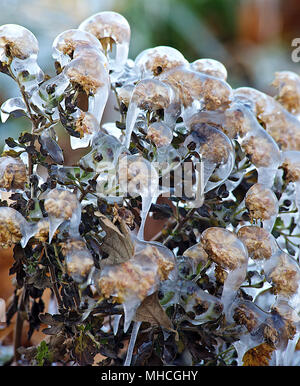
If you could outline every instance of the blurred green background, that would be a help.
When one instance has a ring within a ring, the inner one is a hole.
[[[300,73],[299,64],[292,62],[291,55],[293,48],[290,44],[294,38],[300,37],[300,0],[125,0],[0,0],[0,24],[13,23],[20,24],[31,30],[39,40],[40,47],[39,64],[47,74],[54,75],[54,69],[51,53],[52,42],[59,33],[70,28],[76,28],[82,20],[96,12],[107,10],[114,10],[124,15],[131,25],[132,35],[129,57],[134,59],[141,50],[159,45],[169,45],[180,50],[190,62],[199,58],[208,57],[219,60],[226,65],[229,75],[228,82],[234,87],[249,85],[272,94],[270,86],[275,70],[290,70]],[[9,136],[15,136],[30,125],[22,118],[15,120],[10,119],[5,124],[1,123],[0,142]],[[4,75],[0,74],[0,102],[17,95],[18,91],[12,81]]]

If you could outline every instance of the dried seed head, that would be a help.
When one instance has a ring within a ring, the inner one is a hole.
[[[36,57],[39,51],[38,42],[34,35],[27,29],[21,26],[13,24],[8,24],[0,26],[0,49],[6,57],[16,58],[24,60],[30,57]]]
[[[238,238],[242,241],[247,248],[249,256],[250,257],[255,260],[259,260],[268,259],[275,253],[278,248],[275,240],[273,236],[268,232],[264,229],[257,226],[245,226],[240,228],[237,234]]]
[[[274,159],[276,148],[276,144],[274,144],[273,140],[264,130],[260,136],[257,131],[250,136],[245,139],[242,143],[242,148],[253,164],[257,167],[268,167],[274,165]]]
[[[277,94],[276,97],[277,101],[283,105],[285,109],[286,109],[293,114],[296,114],[300,113],[300,76],[294,72],[288,71],[281,71],[275,73],[275,78],[272,84],[277,90]]]
[[[24,186],[27,180],[27,176],[26,167],[24,163],[19,159],[8,156],[0,157],[0,188],[9,190],[13,189],[24,189]]]
[[[135,62],[135,66],[142,75],[144,77],[151,75],[157,76],[166,71],[176,67],[184,65],[188,65],[187,61],[181,53],[177,50],[171,47],[165,46],[159,46],[153,48],[147,49],[143,51],[136,57]]]
[[[296,294],[299,288],[300,280],[300,271],[299,266],[295,260],[285,253],[280,250],[277,254],[272,257],[272,261],[270,261],[270,265],[266,267],[266,271],[268,279],[272,282],[274,294],[279,294],[288,298]]]
[[[162,81],[172,86],[176,92],[181,103],[186,108],[192,105],[195,100],[202,102],[203,106],[206,110],[211,110],[224,109],[228,107],[231,101],[232,91],[231,87],[224,81],[208,75],[191,71],[184,67],[176,67],[162,74],[160,78]]]
[[[226,135],[222,132],[214,127],[204,123],[197,123],[198,114],[194,114],[191,118],[187,123],[187,126],[191,129],[191,133],[186,139],[184,144],[187,146],[192,142],[196,144],[196,149],[201,154],[203,158],[217,165],[224,164],[228,161],[229,157],[233,154],[233,150],[232,145],[230,141]]]
[[[25,220],[21,214],[15,210],[11,208],[7,207],[0,207],[0,245],[2,248],[6,248],[10,247],[14,244],[20,242],[23,236]]]
[[[300,180],[300,152],[298,151],[285,151],[287,152],[282,152],[282,158],[283,160],[282,167],[284,171],[284,178],[286,182],[296,182]]]
[[[245,204],[250,214],[250,219],[261,220],[268,220],[277,214],[278,210],[278,201],[276,196],[272,190],[260,184],[254,184],[248,191],[245,198]]]
[[[140,108],[144,110],[157,111],[155,110],[166,109],[173,101],[174,97],[174,93],[171,87],[155,79],[148,79],[140,81],[135,87],[131,99],[130,103],[134,103]]]
[[[109,81],[107,72],[105,69],[101,59],[97,53],[94,54],[90,53],[89,55],[81,56],[74,59],[65,67],[64,72],[67,77],[73,85],[79,87],[86,92],[87,96],[91,93],[95,94],[100,88],[104,87],[108,87]]]
[[[192,63],[191,64],[191,68],[195,71],[203,73],[223,80],[226,81],[227,77],[227,71],[225,66],[220,62],[216,60],[207,58],[203,58],[197,60]]]
[[[130,27],[126,19],[121,15],[115,12],[100,12],[90,17],[85,20],[80,24],[79,29],[90,33],[96,37],[101,43],[105,51],[110,48],[112,43],[123,44],[129,44],[130,38]]]
[[[213,260],[216,264],[220,265],[223,269],[233,270],[243,265],[247,262],[248,256],[247,251],[243,243],[239,240],[235,234],[228,230],[221,228],[216,227],[212,227],[207,229],[202,233],[201,237],[201,241],[203,248],[207,254],[209,258]]]
[[[125,85],[117,89],[117,92],[119,100],[127,107],[128,107],[133,93],[134,87],[134,85],[128,84],[129,85]]]
[[[93,135],[99,131],[99,125],[95,117],[91,114],[87,112],[81,112],[79,117],[75,120],[74,125],[75,125],[74,129],[75,131],[80,133],[80,138],[82,138],[85,136],[89,135]]]
[[[163,122],[154,122],[149,126],[146,138],[150,139],[153,143],[154,142],[157,147],[160,147],[168,145],[171,143],[173,136],[172,130]]]
[[[60,189],[55,188],[48,193],[45,200],[44,206],[49,216],[52,216],[59,219],[70,220],[73,214],[78,207],[79,203],[77,199],[76,195],[66,190]]]

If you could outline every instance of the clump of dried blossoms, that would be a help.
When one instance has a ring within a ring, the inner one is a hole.
[[[201,58],[190,63],[176,48],[162,46],[146,49],[133,60],[129,59],[130,27],[125,17],[114,12],[101,12],[86,19],[76,28],[61,32],[53,42],[52,53],[56,75],[50,78],[38,65],[38,41],[30,31],[18,25],[7,24],[0,27],[0,71],[15,80],[22,95],[4,102],[1,107],[2,122],[12,117],[26,116],[32,123],[32,132],[22,132],[18,138],[7,138],[0,160],[0,248],[11,248],[15,261],[9,273],[15,275],[16,290],[12,302],[7,304],[7,324],[13,323],[13,316],[17,312],[12,363],[16,365],[52,364],[107,365],[300,365],[300,309],[299,226],[300,194],[300,75],[284,71],[276,73],[273,85],[277,91],[274,97],[249,87],[233,89],[227,81],[227,68],[221,63],[211,58]],[[65,129],[72,149],[83,149],[80,158],[74,154],[73,164],[66,164],[56,131],[60,124]],[[22,329],[28,328],[28,339],[42,324],[47,325],[42,331],[46,336],[42,346],[23,348]],[[119,111],[119,120],[111,122],[103,119],[105,108]],[[51,306],[45,309],[44,296],[46,288],[51,288]],[[48,354],[43,356],[45,345]]]

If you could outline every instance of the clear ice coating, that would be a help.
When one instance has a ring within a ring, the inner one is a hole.
[[[11,98],[6,101],[2,104],[0,109],[1,111],[1,119],[2,123],[5,123],[7,119],[11,116],[15,118],[22,116],[27,116],[27,108],[25,104],[25,103],[21,97],[14,97],[16,98]]]
[[[167,71],[175,67],[182,66],[188,66],[188,61],[184,57],[181,52],[172,47],[166,46],[159,46],[144,50],[137,56],[134,62],[135,70],[141,79],[148,78],[159,75],[165,71]]]
[[[286,182],[289,182],[293,183],[294,187],[295,195],[295,203],[298,210],[298,216],[300,220],[300,218],[299,213],[300,215],[300,151],[286,151],[282,152],[282,166],[285,172],[285,178]]]
[[[55,188],[45,193],[45,198],[44,207],[48,214],[50,227],[49,232],[49,241],[50,243],[55,232],[61,224],[65,221],[69,221],[69,232],[70,236],[74,237],[78,235],[78,228],[80,223],[81,215],[81,207],[76,195],[68,190],[61,188]]]
[[[148,128],[146,138],[150,139],[156,146],[158,148],[169,145],[172,141],[173,137],[173,133],[169,126],[164,123],[164,122],[160,121],[157,122],[151,123]]]
[[[227,136],[223,132],[212,126],[201,122],[201,114],[196,113],[189,118],[186,122],[187,127],[190,129],[190,133],[185,140],[183,145],[189,150],[193,150],[201,154],[204,170],[204,192],[207,192],[223,183],[228,177],[232,171],[235,160],[235,153],[231,142]]]
[[[270,188],[265,185],[260,184],[256,183],[247,191],[245,198],[245,205],[249,212],[250,218],[252,220],[261,221],[264,229],[268,231],[272,231],[275,222],[278,214],[279,209],[278,200],[274,192]]]
[[[71,84],[75,89],[77,87],[83,90],[87,96],[91,95],[88,102],[88,112],[95,116],[100,125],[100,123],[109,94],[110,88],[110,81],[109,76],[104,66],[102,61],[97,53],[89,53],[88,55],[80,56],[68,63],[64,68],[63,73],[68,79]]]
[[[129,149],[131,136],[137,119],[139,115],[145,112],[156,112],[159,110],[164,110],[164,120],[167,125],[171,125],[171,127],[175,125],[176,119],[173,115],[173,111],[172,106],[175,101],[174,97],[175,97],[173,89],[171,87],[156,79],[146,79],[139,82],[135,87],[132,93],[126,117],[126,130],[124,144]]]
[[[274,98],[255,89],[248,87],[242,87],[234,90],[234,100],[242,103],[246,103],[249,105],[253,112],[263,124],[266,130],[277,143],[281,150],[300,150],[300,121],[292,114],[288,111]]]
[[[32,92],[43,79],[44,75],[37,63],[37,57],[39,49],[38,42],[32,32],[21,26],[14,24],[8,24],[0,26],[0,60],[3,65],[7,65],[10,69],[11,75],[17,79],[18,83],[24,86],[25,90],[30,95]]]
[[[27,172],[26,167],[22,160],[18,158],[14,158],[10,156],[2,156],[0,159],[0,190],[5,191],[13,191],[18,190],[22,191],[27,181]]]
[[[204,250],[208,255],[211,260],[223,270],[226,272],[221,299],[224,308],[224,312],[227,320],[230,320],[230,313],[229,315],[230,306],[236,297],[239,288],[245,279],[247,273],[248,261],[248,252],[245,246],[234,233],[226,229],[215,227],[210,227],[201,234],[201,244]]]
[[[142,322],[134,322],[133,326],[129,343],[127,350],[126,358],[124,364],[124,366],[130,366],[132,358],[134,348],[138,333]]]
[[[86,246],[85,240],[79,237],[75,238],[67,239],[63,244],[63,252],[65,256],[66,272],[67,270],[68,275],[72,277],[74,281],[80,284],[86,282],[89,276],[94,265],[94,261],[92,256],[90,252]]]
[[[290,71],[280,71],[275,73],[275,77],[272,84],[276,89],[277,93],[276,93],[275,97],[278,102],[283,105],[283,107],[291,113],[299,118],[300,110],[300,76],[294,72]]]
[[[46,151],[49,155],[55,162],[59,164],[63,164],[64,160],[63,152],[59,145],[57,144],[56,140],[57,139],[52,137],[55,136],[51,133],[51,129],[47,129],[49,130],[44,130],[39,137],[39,141],[44,151]]]
[[[167,248],[161,244],[155,243],[144,242],[134,238],[134,243],[135,249],[134,256],[125,262],[114,265],[104,265],[101,271],[95,271],[93,277],[93,281],[100,294],[106,298],[110,298],[115,302],[122,304],[125,316],[124,325],[124,331],[127,331],[135,315],[137,309],[144,299],[148,296],[157,291],[160,282],[174,277],[175,261],[173,253]]]
[[[103,49],[101,44],[97,38],[93,35],[88,32],[77,29],[71,29],[65,31],[61,33],[54,39],[52,47],[52,55],[53,59],[59,63],[63,69],[70,61],[78,56],[84,55],[90,51],[94,51],[100,55],[100,57],[103,57],[103,62],[104,66],[108,71],[108,62],[106,57],[103,53]]]
[[[0,244],[2,248],[10,247],[14,244],[20,242],[22,247],[24,249],[30,238],[34,235],[35,231],[35,226],[32,224],[27,222],[26,220],[19,212],[12,208],[6,207],[0,207]]]
[[[225,66],[220,62],[216,60],[208,58],[201,58],[191,63],[190,66],[192,70],[198,72],[206,74],[221,79],[225,81],[227,80],[227,70]]]
[[[82,22],[78,28],[83,31],[87,31],[96,37],[102,45],[104,52],[108,55],[109,51],[112,51],[112,46],[115,45],[116,49],[115,57],[109,57],[109,68],[113,71],[112,76],[112,81],[116,80],[124,70],[124,67],[128,58],[129,45],[131,32],[130,27],[126,19],[121,15],[115,12],[106,11],[98,13],[88,18]]]
[[[80,134],[76,137],[71,135],[70,139],[71,149],[83,148],[89,146],[92,142],[95,137],[100,133],[100,127],[98,122],[96,118],[92,114],[88,112],[84,112],[78,109],[74,113],[69,116],[70,120],[70,124],[75,132]]]
[[[193,71],[183,66],[181,67],[176,67],[168,71],[162,73],[159,77],[160,80],[170,85],[176,91],[177,99],[181,104],[182,108],[181,116],[185,120],[195,112],[195,110],[203,109],[208,110],[223,110],[228,107],[231,102],[232,96],[232,90],[229,84],[223,80],[206,74]]]
[[[159,178],[156,169],[150,162],[139,155],[129,155],[121,158],[119,164],[119,178],[121,191],[133,197],[141,196],[142,200],[142,209],[140,213],[141,221],[138,237],[142,239],[144,238],[144,228],[147,216],[152,203],[155,203],[158,196],[160,194],[159,189]]]

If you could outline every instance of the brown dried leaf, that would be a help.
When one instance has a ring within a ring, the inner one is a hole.
[[[140,305],[137,310],[134,319],[136,321],[147,322],[153,325],[157,325],[163,327],[167,329],[172,330],[172,324],[170,320],[159,302],[157,291],[151,295],[146,297]]]
[[[99,218],[100,223],[104,231],[106,232],[101,249],[104,253],[108,254],[108,258],[101,261],[100,265],[102,267],[109,264],[110,265],[119,264],[124,262],[130,259],[134,254],[134,245],[131,239],[130,234],[123,219],[120,222],[120,229],[109,220],[108,218],[101,214]]]
[[[273,347],[266,343],[263,343],[259,345],[250,349],[244,354],[243,359],[243,366],[269,366],[269,362],[271,358],[272,352],[274,351],[274,347]]]

